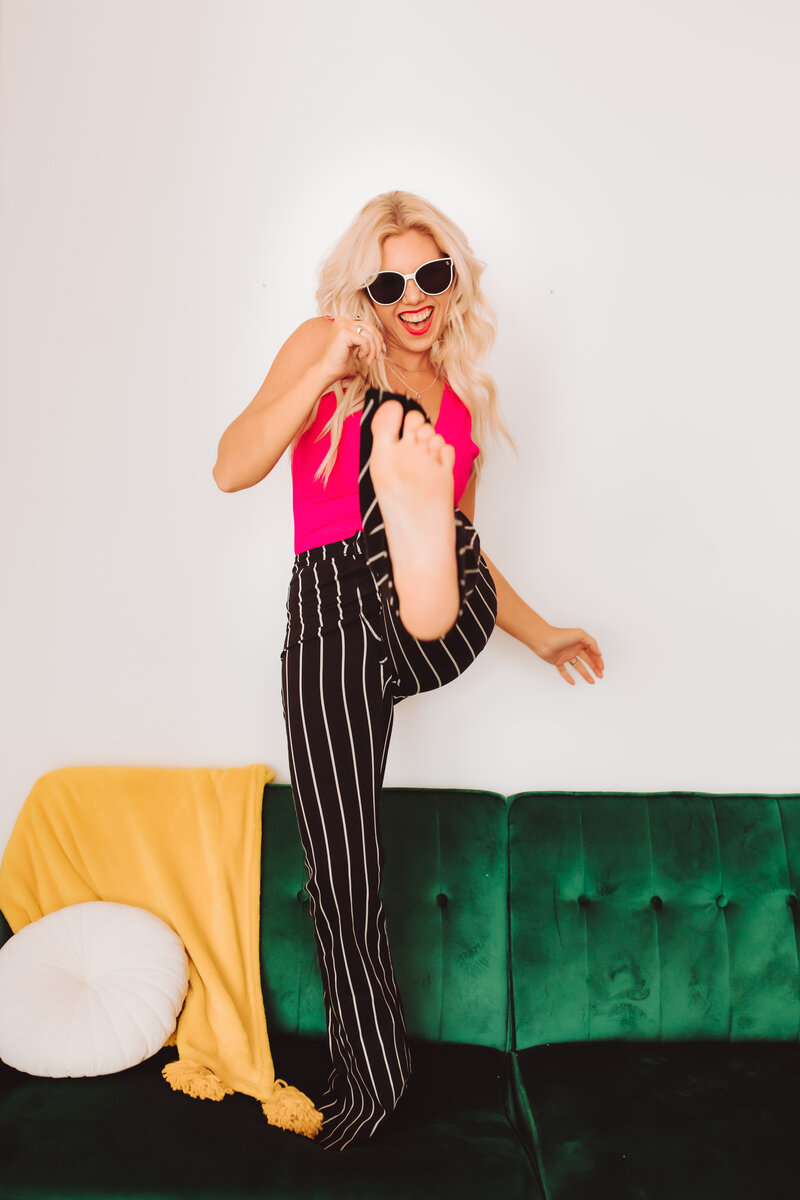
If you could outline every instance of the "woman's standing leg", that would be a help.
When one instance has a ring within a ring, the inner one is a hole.
[[[411,1071],[405,1025],[387,941],[384,912],[379,893],[384,856],[379,823],[379,800],[393,715],[388,653],[380,634],[380,604],[365,564],[361,538],[299,555],[289,592],[289,624],[282,659],[282,689],[289,748],[291,782],[309,876],[308,885],[326,1005],[329,1043],[333,1064],[328,1090],[319,1105],[325,1119],[317,1143],[341,1150],[371,1136],[399,1101]]]

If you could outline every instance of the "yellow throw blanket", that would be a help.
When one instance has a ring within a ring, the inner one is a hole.
[[[307,1096],[275,1077],[268,1039],[261,983],[259,935],[263,788],[275,775],[264,763],[238,768],[71,767],[49,771],[36,782],[20,812],[0,864],[0,907],[14,933],[29,923],[67,906],[97,899],[142,907],[164,920],[182,940],[189,958],[190,986],[174,1032],[165,1044],[176,1044],[179,1058],[162,1069],[169,1086],[197,1097],[218,1100],[236,1091],[258,1098],[270,1123],[314,1139],[323,1119]]]

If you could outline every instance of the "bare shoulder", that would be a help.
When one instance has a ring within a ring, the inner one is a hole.
[[[278,351],[253,402],[256,407],[268,403],[318,362],[326,344],[330,322],[324,317],[311,317],[300,324],[286,339]]]
[[[274,361],[273,366],[279,363],[291,364],[294,368],[308,366],[317,357],[329,334],[330,322],[324,316],[315,316],[304,321],[290,334],[281,347]]]

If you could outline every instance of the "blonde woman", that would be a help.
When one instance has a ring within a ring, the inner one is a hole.
[[[339,1151],[370,1138],[396,1107],[409,1081],[411,1065],[402,1005],[393,970],[379,892],[384,855],[380,834],[379,803],[395,704],[410,695],[442,686],[463,672],[486,644],[496,623],[558,670],[574,686],[567,662],[590,684],[604,672],[596,640],[582,629],[552,627],[522,600],[483,552],[472,521],[482,445],[489,432],[505,432],[497,410],[495,385],[477,364],[494,336],[494,319],[480,288],[481,264],[460,229],[432,204],[409,192],[391,191],[368,201],[321,267],[317,297],[319,315],[301,324],[282,345],[256,397],[222,434],[213,476],[222,491],[236,491],[258,484],[291,446],[296,557],[290,581],[282,662],[282,694],[293,795],[303,847],[326,1007],[332,1067],[327,1091],[319,1105],[324,1117],[318,1143]]]

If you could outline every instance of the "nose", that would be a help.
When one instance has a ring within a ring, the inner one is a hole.
[[[407,307],[413,307],[421,304],[425,298],[413,277],[406,281],[406,288],[404,294],[401,298],[399,303]]]

